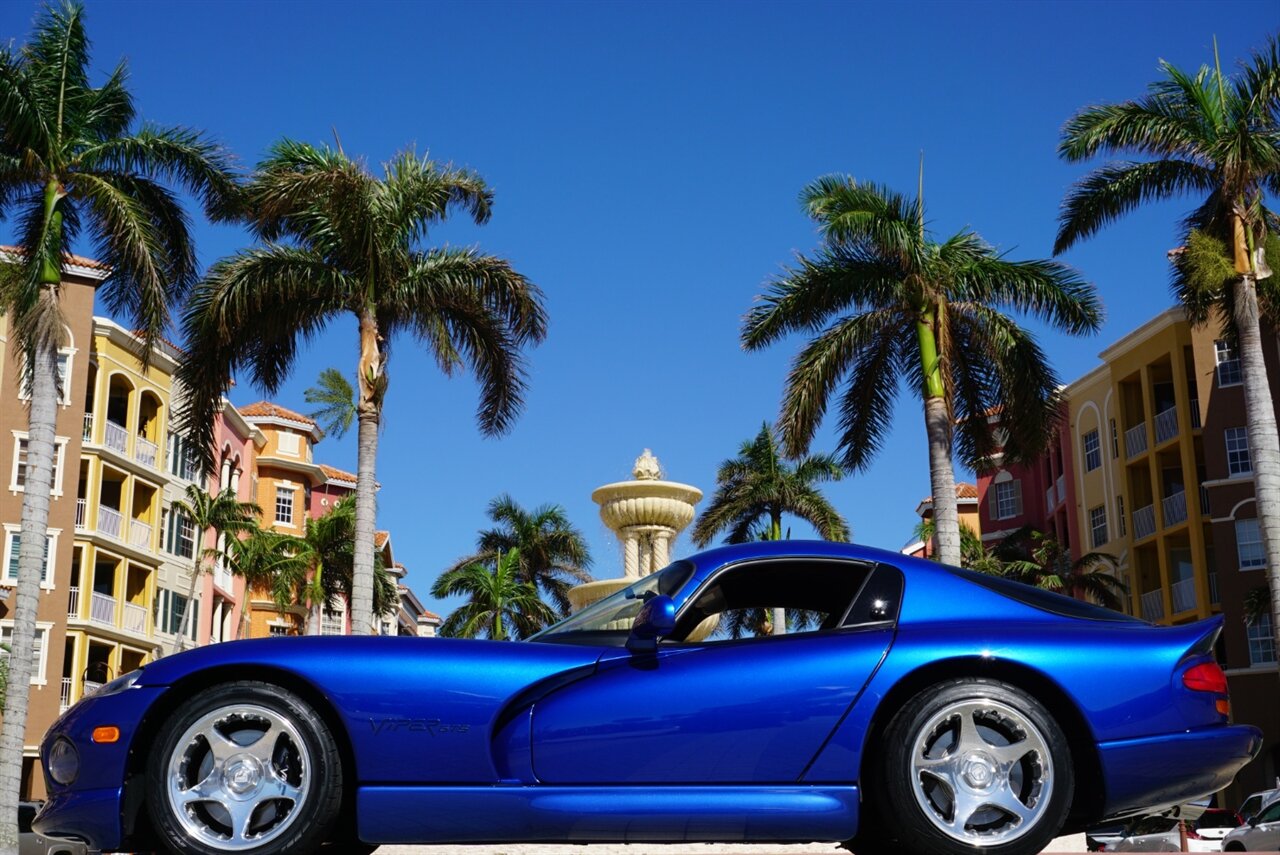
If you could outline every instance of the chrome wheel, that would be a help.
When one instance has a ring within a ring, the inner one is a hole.
[[[167,762],[167,794],[174,817],[191,837],[210,848],[232,852],[255,848],[280,837],[293,823],[312,783],[313,765],[307,746],[295,726],[278,712],[259,705],[239,704],[219,708],[195,721],[178,740]]]
[[[972,845],[989,846],[1010,842],[1029,832],[1046,812],[1053,792],[1053,761],[1044,736],[1027,715],[1002,702],[988,699],[967,699],[949,704],[929,719],[913,740],[910,773],[917,802],[934,825],[952,839]]]

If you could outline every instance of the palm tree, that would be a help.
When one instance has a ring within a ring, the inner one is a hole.
[[[524,639],[555,619],[554,610],[542,600],[535,585],[521,579],[519,550],[515,549],[498,556],[487,564],[476,562],[447,570],[438,578],[431,590],[434,597],[467,596],[470,600],[450,614],[441,625],[441,634],[447,637],[475,638],[482,637],[498,640]]]
[[[765,422],[755,439],[742,443],[737,457],[722,461],[717,473],[717,490],[695,525],[691,537],[700,548],[724,532],[728,543],[783,539],[782,519],[785,513],[809,522],[824,540],[849,541],[850,531],[846,521],[818,488],[818,484],[843,478],[844,470],[832,455],[820,454],[787,461],[781,451],[774,429]],[[775,609],[767,630],[781,635],[787,628],[784,609]],[[766,630],[765,622],[757,620],[751,627],[762,632]]]
[[[554,504],[543,504],[530,511],[525,509],[509,495],[503,494],[489,502],[487,514],[496,527],[480,531],[477,541],[477,552],[458,561],[447,572],[472,564],[492,563],[499,554],[518,554],[518,574],[521,581],[534,584],[550,601],[555,611],[554,620],[569,613],[568,592],[573,585],[592,580],[589,571],[592,561],[586,538],[569,520],[564,507]]]
[[[355,390],[345,376],[336,368],[330,367],[322,370],[316,385],[304,390],[304,399],[307,403],[318,405],[308,414],[315,419],[328,434],[340,439],[349,431],[356,417],[357,412]]]
[[[196,533],[191,584],[175,648],[179,651],[185,649],[198,585],[205,559],[216,561],[225,558],[227,545],[226,535],[241,535],[257,529],[257,522],[262,512],[257,504],[250,502],[241,502],[230,488],[216,495],[212,495],[200,486],[192,484],[187,486],[184,500],[176,501],[172,504],[171,513],[183,515],[190,521]],[[215,546],[207,550],[201,546],[210,530],[215,534]]]
[[[1052,535],[1025,526],[1007,536],[993,551],[1005,564],[1005,576],[1030,585],[1081,599],[1089,598],[1106,607],[1118,611],[1124,611],[1124,597],[1128,592],[1127,586],[1112,573],[1114,556],[1100,552],[1085,553],[1073,561],[1069,550]]]
[[[298,540],[295,548],[306,560],[309,574],[306,582],[298,593],[297,601],[308,606],[310,613],[309,635],[319,635],[323,611],[341,602],[350,602],[353,582],[355,537],[355,497],[348,496],[341,499],[323,516],[308,519],[304,536]],[[383,564],[381,554],[377,553],[374,559],[374,614],[382,618],[391,613],[398,602],[398,592]]]
[[[0,850],[17,846],[17,805],[40,572],[45,553],[58,392],[58,349],[64,333],[61,305],[63,271],[71,246],[83,233],[94,240],[97,257],[111,270],[97,294],[107,307],[139,328],[146,355],[168,324],[170,308],[196,279],[196,259],[185,213],[173,189],[190,191],[213,213],[234,187],[228,155],[201,135],[185,128],[135,127],[135,109],[123,62],[97,87],[92,86],[83,6],[68,3],[44,7],[25,46],[0,48],[0,219],[17,219],[22,276],[9,278],[0,289],[0,312],[8,315],[16,349],[25,355],[30,391],[28,465],[23,504],[10,681],[0,747]]]
[[[487,221],[493,196],[478,175],[405,152],[386,165],[380,179],[341,151],[284,140],[275,145],[245,188],[243,214],[260,245],[214,263],[194,292],[183,321],[188,354],[178,374],[192,392],[184,419],[203,447],[210,444],[212,416],[235,371],[246,368],[258,385],[273,393],[292,370],[299,345],[342,316],[353,316],[359,333],[358,457],[355,564],[352,602],[353,632],[371,632],[375,506],[375,461],[391,343],[398,333],[409,333],[431,352],[446,375],[468,365],[480,380],[479,424],[485,435],[506,431],[520,410],[526,382],[522,348],[545,338],[546,320],[540,291],[504,260],[469,249],[421,249],[427,229],[459,205],[478,223]]]
[[[839,394],[840,463],[849,471],[867,468],[891,428],[893,403],[903,379],[923,398],[939,559],[953,565],[961,560],[952,452],[957,446],[964,462],[977,467],[996,450],[986,416],[994,406],[1018,417],[1007,422],[1006,460],[1031,458],[1043,448],[1059,416],[1056,376],[1032,335],[1005,312],[1011,310],[1031,314],[1063,332],[1081,334],[1098,329],[1101,311],[1093,288],[1066,266],[1050,260],[1010,261],[968,230],[936,243],[926,232],[922,193],[912,200],[884,187],[832,175],[813,182],[800,195],[805,210],[817,223],[824,243],[813,257],[799,256],[797,265],[776,278],[745,320],[741,341],[748,350],[761,349],[794,332],[817,333],[795,358],[785,386],[780,423],[785,453],[796,455],[806,450],[833,397]]]
[[[282,614],[301,600],[311,568],[312,559],[301,538],[267,529],[257,528],[246,537],[232,539],[227,542],[227,556],[228,570],[245,580],[247,588],[269,592],[278,612]],[[242,624],[249,617],[246,609],[242,614]]]
[[[998,550],[989,549],[976,531],[965,523],[960,523],[961,553],[961,567],[990,575],[1005,575],[1007,571],[1006,563],[1001,557]],[[914,533],[915,538],[922,543],[932,542],[936,533],[936,526],[932,519],[924,519],[916,527]]]
[[[1280,255],[1276,218],[1263,207],[1265,192],[1280,193],[1280,42],[1273,36],[1236,77],[1225,76],[1216,60],[1212,70],[1205,66],[1192,76],[1168,63],[1160,64],[1165,78],[1152,84],[1145,99],[1085,108],[1066,124],[1058,153],[1076,163],[1101,154],[1134,154],[1143,160],[1107,164],[1078,181],[1064,201],[1055,251],[1062,252],[1145,202],[1192,196],[1199,205],[1181,222],[1183,253],[1175,255],[1173,290],[1193,321],[1205,322],[1213,306],[1229,321],[1227,334],[1237,344],[1243,382],[1257,509],[1271,591],[1280,593],[1280,442],[1265,364],[1260,314],[1280,319],[1280,293],[1266,259]],[[1272,596],[1271,608],[1276,644],[1280,650],[1280,596]]]

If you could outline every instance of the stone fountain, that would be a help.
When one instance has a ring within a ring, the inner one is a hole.
[[[592,494],[592,499],[599,505],[602,520],[620,540],[623,556],[623,577],[598,580],[579,585],[569,591],[570,604],[575,612],[666,566],[670,561],[673,542],[694,518],[696,504],[703,496],[702,491],[690,485],[663,480],[660,463],[648,448],[633,465],[633,480],[613,483],[599,487]]]

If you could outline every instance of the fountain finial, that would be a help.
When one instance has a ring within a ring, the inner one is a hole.
[[[641,481],[660,480],[662,476],[660,464],[649,448],[645,448],[642,455],[636,458],[632,474],[634,478]]]

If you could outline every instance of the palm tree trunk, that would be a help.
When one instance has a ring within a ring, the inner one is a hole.
[[[192,579],[186,604],[182,618],[179,633],[174,646],[175,652],[180,652],[186,649],[195,599],[197,595],[197,590],[201,573],[201,547],[198,541],[194,546],[196,555],[193,560]],[[201,530],[201,541],[207,532]]]
[[[27,463],[22,513],[16,602],[12,613],[14,625],[10,647],[8,681],[2,725],[0,729],[0,853],[17,852],[16,820],[20,793],[30,682],[33,675],[33,654],[41,572],[45,562],[55,444],[58,354],[56,341],[46,340],[38,344],[33,357]],[[51,288],[45,288],[41,300],[57,299]]]
[[[917,323],[917,331],[924,382],[924,405],[926,429],[928,438],[934,536],[937,546],[937,558],[942,563],[957,566],[961,563],[961,544],[952,454],[952,429],[950,412],[946,402],[941,360],[935,329],[937,314],[933,309],[923,312]]]
[[[358,456],[351,614],[353,635],[371,635],[373,622],[374,546],[376,509],[376,457],[380,416],[382,364],[376,318],[368,311],[360,316],[360,332],[361,352],[359,369],[358,436]]]
[[[1270,600],[1273,635],[1277,650],[1280,650],[1280,446],[1273,402],[1263,352],[1256,287],[1253,275],[1247,273],[1235,285],[1235,316],[1246,405],[1246,414],[1250,456],[1253,470],[1259,527],[1267,560],[1267,572],[1271,594]]]

